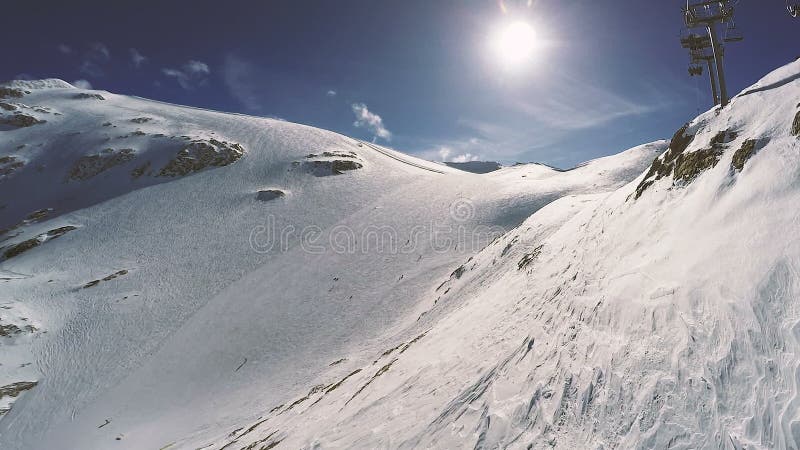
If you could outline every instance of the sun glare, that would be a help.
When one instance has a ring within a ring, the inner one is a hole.
[[[518,21],[509,24],[499,29],[493,39],[492,44],[493,49],[503,65],[507,68],[517,68],[532,58],[538,45],[538,37],[535,29],[528,23],[522,21]]]

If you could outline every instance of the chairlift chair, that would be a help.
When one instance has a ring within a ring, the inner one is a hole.
[[[796,18],[800,16],[800,2],[793,1],[791,0],[786,0],[787,10],[791,16]]]
[[[728,26],[725,31],[725,35],[723,41],[727,43],[738,42],[742,41],[744,39],[741,33],[737,28],[734,22],[730,22]]]
[[[682,47],[688,49],[692,51],[700,50],[711,47],[710,38],[706,35],[697,34],[692,32],[682,33],[681,40]]]

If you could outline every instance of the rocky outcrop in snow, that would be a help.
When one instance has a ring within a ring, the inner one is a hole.
[[[111,148],[107,148],[97,154],[86,155],[78,159],[70,170],[67,177],[68,180],[86,180],[106,171],[107,170],[116,166],[121,165],[133,160],[136,156],[136,152],[132,149],[122,149],[116,150]]]
[[[21,113],[18,113],[7,116],[0,117],[0,125],[6,125],[19,128],[26,127],[30,127],[34,125],[42,124],[46,122],[45,120],[37,119],[36,117],[26,114]]]
[[[64,226],[58,228],[52,229],[35,237],[10,246],[3,249],[3,255],[5,259],[9,259],[19,255],[41,245],[46,242],[60,237],[71,231],[78,229],[73,226]]]
[[[0,87],[0,99],[15,99],[22,98],[25,94],[24,90],[8,87]]]
[[[318,177],[322,177],[334,175],[340,175],[346,172],[359,169],[363,167],[363,163],[359,157],[353,151],[326,151],[319,154],[310,154],[306,156],[305,160],[293,162],[293,167],[304,171]]]
[[[178,152],[176,156],[172,159],[159,171],[157,176],[164,177],[171,177],[182,176],[211,167],[220,167],[228,165],[236,161],[244,155],[244,149],[238,143],[230,143],[213,139],[207,140],[197,140],[193,141]]]

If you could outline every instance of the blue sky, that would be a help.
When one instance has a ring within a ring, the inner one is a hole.
[[[467,160],[538,161],[562,167],[670,136],[680,125],[711,106],[707,79],[687,76],[687,53],[678,45],[682,22],[681,0],[539,0],[505,1],[505,14],[497,1],[414,0],[392,1],[345,0],[329,1],[177,1],[81,2],[15,2],[3,6],[6,42],[0,79],[57,77],[69,81],[84,80],[96,89],[203,107],[281,118],[379,142],[430,159]],[[790,18],[784,11],[784,0],[740,0],[735,21],[746,41],[730,45],[725,58],[730,92],[738,92],[771,70],[800,57],[800,20]],[[529,63],[518,71],[505,71],[487,47],[498,25],[513,19],[532,23],[544,45]]]

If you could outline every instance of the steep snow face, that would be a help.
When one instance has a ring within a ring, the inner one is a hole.
[[[800,221],[800,124],[800,61],[774,72],[732,100],[729,107],[709,111],[676,133],[669,150],[635,181],[613,193],[568,196],[552,202],[460,266],[427,293],[428,308],[411,327],[380,348],[363,346],[284,402],[266,405],[261,413],[215,437],[203,432],[177,442],[177,446],[221,448],[509,448],[764,448],[795,449],[800,441],[800,303],[800,241],[792,236]],[[537,180],[557,177],[537,167],[521,167]],[[513,170],[503,170],[496,178],[513,177]]]
[[[428,338],[413,339],[478,297],[480,284],[463,292],[462,287],[474,274],[460,265],[497,237],[558,198],[615,191],[644,170],[667,146],[660,141],[562,173],[534,164],[483,175],[470,174],[327,131],[279,121],[189,108],[73,87],[58,80],[7,83],[0,90],[0,201],[0,317],[1,321],[0,411],[7,411],[0,422],[0,448],[173,448],[227,444],[227,434],[282,404],[275,413],[287,418],[307,408],[310,401],[295,402],[323,380],[357,372],[342,383],[325,385],[326,395],[352,395],[355,382],[363,383],[376,353],[406,342],[393,353],[405,357]],[[282,428],[276,436],[308,441],[301,429]],[[374,394],[375,380],[348,404],[355,405]],[[374,444],[396,434],[389,431],[372,436]],[[328,420],[345,420],[347,413],[329,416]],[[355,432],[343,442],[359,443]],[[470,352],[473,361],[489,356]],[[403,424],[410,430],[424,422]]]

